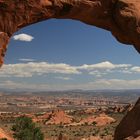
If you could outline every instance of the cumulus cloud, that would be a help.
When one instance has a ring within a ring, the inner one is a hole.
[[[95,64],[90,64],[92,65],[85,64],[81,66],[78,66],[77,69],[82,70],[88,71],[90,75],[94,75],[96,77],[101,77],[110,73],[116,73],[116,72],[128,74],[132,73],[130,72],[130,68],[133,66],[130,64],[114,64],[108,61],[104,61],[106,62],[103,62]]]
[[[85,64],[77,68],[80,69],[90,70],[97,69],[111,69],[120,68],[124,68],[131,67],[131,64],[112,64],[112,63],[108,61],[104,61],[106,62],[103,62],[95,64],[89,65]]]
[[[85,74],[89,74],[99,78],[100,77],[104,76],[111,73],[115,73],[130,74],[135,73],[140,71],[140,69],[139,67],[135,67],[129,64],[114,64],[110,62],[106,61],[107,62],[102,62],[97,64],[87,65],[87,64],[79,66],[74,66],[63,63],[57,63],[39,62],[35,62],[34,59],[18,59],[23,62],[25,63],[9,64],[5,65],[1,68],[0,73],[0,77],[32,77],[35,75],[39,76],[40,75],[45,75],[49,73],[69,74],[82,74],[84,70]]]
[[[67,64],[61,63],[56,64],[52,63],[44,62],[29,62],[27,63],[10,64],[8,64],[3,66],[0,71],[0,77],[31,77],[35,75],[42,75],[50,73],[69,74],[80,74],[81,72],[77,70],[74,66],[71,66]]]
[[[103,62],[95,64],[87,65],[88,64],[77,66],[75,66],[63,63],[56,63],[40,62],[36,62],[32,59],[21,59],[19,60],[25,63],[9,64],[5,64],[0,70],[0,88],[20,89],[43,90],[50,90],[81,89],[126,89],[139,88],[140,86],[140,79],[126,80],[125,79],[127,75],[132,76],[131,78],[134,78],[132,74],[139,74],[140,72],[140,66],[134,66],[130,64],[114,64],[108,61]],[[49,74],[53,74],[53,79],[51,83],[52,84],[46,83],[39,83],[42,81],[38,81],[38,84],[34,83],[34,79],[36,79],[36,76],[46,75]],[[31,83],[27,83],[24,78],[30,78],[32,77],[32,81]],[[23,82],[18,82],[15,80],[11,81],[8,79],[15,79],[13,78],[17,77]],[[73,74],[78,78],[81,76],[80,79],[79,79],[73,78]],[[56,79],[61,80],[63,81],[61,82],[55,82]],[[118,74],[123,79],[117,79]],[[70,80],[66,83],[65,80]],[[92,76],[94,77],[92,80]],[[83,78],[85,78],[85,82],[84,80]],[[112,76],[112,79],[108,79],[111,78]]]
[[[23,34],[14,35],[13,38],[15,40],[23,41],[27,42],[31,42],[34,38],[33,36],[27,34],[21,33]]]

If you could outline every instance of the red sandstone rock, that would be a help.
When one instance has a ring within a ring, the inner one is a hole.
[[[137,139],[135,140],[140,140],[140,99],[139,99],[133,109],[129,112],[127,114],[120,123],[117,127],[115,132],[115,136],[114,140],[122,140],[126,139],[131,140],[131,139],[133,140]]]
[[[97,125],[95,126],[104,126],[108,124],[114,123],[115,121],[115,119],[111,117],[107,116],[109,115],[103,114],[99,114],[101,115],[94,117],[96,116],[92,116],[85,118],[78,123],[79,124],[85,124],[86,123],[90,125],[94,123]]]
[[[23,27],[33,24],[40,21],[45,20],[52,18],[65,19],[70,19],[79,20],[87,24],[93,25],[107,30],[112,32],[116,39],[123,43],[128,44],[132,44],[140,52],[140,0],[25,0],[0,0],[0,32],[5,34],[3,39],[3,35],[0,36],[0,64],[4,63],[3,62],[3,57],[6,51],[6,47],[8,43],[9,38],[15,32]]]
[[[63,111],[57,110],[59,111],[55,111],[51,114],[49,120],[45,123],[48,124],[68,124],[72,123],[73,117],[72,117],[68,115]]]
[[[0,129],[0,139],[5,138],[8,140],[14,140],[10,135],[9,137],[9,133],[8,135],[1,127]]]

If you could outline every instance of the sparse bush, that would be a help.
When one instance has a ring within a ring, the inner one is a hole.
[[[34,125],[36,124],[32,122],[32,119],[24,116],[22,117],[20,117],[16,119],[15,123],[12,127],[13,132],[14,130],[13,136],[15,139],[20,140],[44,140],[44,136],[40,129],[41,128],[39,128]]]

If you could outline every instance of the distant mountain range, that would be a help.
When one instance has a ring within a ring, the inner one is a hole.
[[[105,90],[107,89],[103,90],[82,90],[76,89],[72,90],[56,91],[36,91],[38,92],[32,91],[23,91],[25,90],[21,91],[17,90],[0,89],[0,93],[1,93],[5,95],[30,95],[37,96],[35,95],[44,96],[55,96],[60,97],[58,96],[63,97],[61,96],[67,97],[71,97],[75,98],[80,97],[89,98],[93,97],[104,98],[113,98],[123,100],[129,101],[131,100],[136,101],[140,96],[140,89],[135,89],[127,90],[129,89],[123,90]]]

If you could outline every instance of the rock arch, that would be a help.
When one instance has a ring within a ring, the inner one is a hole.
[[[12,34],[17,31],[23,27],[45,20],[52,18],[63,19],[70,19],[79,20],[85,23],[102,28],[111,32],[116,39],[122,43],[135,45],[134,46],[139,53],[140,51],[140,7],[139,0],[0,0],[0,66],[3,64],[3,60],[7,49],[7,45]]]

